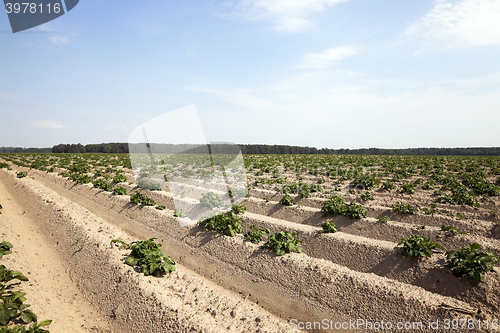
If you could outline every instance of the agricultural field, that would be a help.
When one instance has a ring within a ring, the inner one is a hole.
[[[0,180],[40,229],[44,237],[56,246],[70,273],[88,302],[97,308],[112,330],[118,332],[294,332],[369,331],[381,325],[386,329],[443,332],[472,330],[497,332],[500,313],[500,277],[497,271],[500,246],[500,157],[327,155],[244,155],[242,163],[223,169],[230,161],[222,155],[212,159],[200,155],[154,156],[136,156],[131,160],[128,154],[0,154]],[[10,205],[0,197],[0,211]]]

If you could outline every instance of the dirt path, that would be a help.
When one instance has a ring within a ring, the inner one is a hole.
[[[0,203],[3,207],[0,211],[0,241],[7,241],[13,244],[12,254],[3,257],[0,262],[8,268],[20,271],[28,277],[29,281],[16,285],[16,289],[26,292],[27,303],[32,305],[30,309],[38,316],[39,321],[51,319],[52,323],[48,328],[51,333],[67,333],[110,332],[107,324],[100,318],[98,314],[85,299],[74,283],[70,280],[69,276],[57,256],[55,248],[46,242],[39,232],[35,223],[25,216],[23,209],[19,206],[2,181],[0,181]]]

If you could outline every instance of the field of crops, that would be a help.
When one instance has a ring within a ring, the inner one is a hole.
[[[25,187],[44,186],[64,196],[132,236],[126,239],[111,235],[124,249],[108,246],[104,251],[130,254],[128,263],[137,275],[161,275],[160,280],[178,279],[178,269],[199,276],[225,295],[254,304],[271,317],[244,315],[228,306],[218,307],[214,297],[208,305],[190,296],[187,287],[183,294],[181,315],[176,317],[186,331],[191,322],[220,326],[236,332],[253,331],[280,332],[300,328],[309,331],[352,329],[341,325],[355,320],[357,331],[370,331],[370,325],[391,325],[394,330],[400,323],[405,329],[424,330],[437,321],[438,331],[462,331],[474,328],[483,331],[497,331],[500,312],[500,276],[495,272],[500,252],[500,157],[324,155],[247,155],[243,157],[244,165],[234,165],[226,170],[222,179],[206,157],[195,155],[158,157],[154,168],[141,165],[127,154],[0,154],[0,177]],[[125,320],[103,305],[103,312],[111,322]],[[135,251],[131,241],[146,241],[153,237],[162,245],[161,250],[152,242],[136,243]],[[145,248],[155,250],[143,260],[136,256]],[[246,184],[245,188],[227,187],[227,181]],[[185,216],[196,217],[197,224],[183,223]],[[90,293],[100,292],[87,285]]]

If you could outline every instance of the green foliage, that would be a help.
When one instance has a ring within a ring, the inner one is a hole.
[[[326,221],[321,224],[322,230],[318,232],[321,233],[333,233],[337,232],[336,225],[333,221]]]
[[[167,208],[163,205],[157,205],[155,208],[158,210],[164,210]]]
[[[76,162],[74,162],[68,169],[70,172],[74,173],[85,174],[91,171],[89,165],[83,162],[79,161]]]
[[[0,242],[0,259],[5,255],[12,253],[10,250],[13,247],[11,243],[4,241],[3,240],[1,244]]]
[[[145,179],[140,179],[137,183],[137,187],[145,189],[154,190],[161,190],[161,183],[149,181]]]
[[[137,193],[132,194],[130,200],[130,202],[137,205],[137,204],[141,204],[144,206],[155,206],[156,204],[153,199],[146,195],[139,192],[135,192]]]
[[[418,209],[409,204],[401,202],[391,206],[391,209],[401,214],[413,214],[418,211]]]
[[[146,241],[135,241],[129,244],[119,240],[112,240],[110,244],[117,243],[122,244],[122,247],[131,249],[132,251],[125,261],[126,264],[133,267],[138,267],[144,275],[151,275],[158,276],[163,273],[169,273],[175,271],[175,262],[168,256],[161,252],[161,246],[163,245],[154,242],[155,238],[151,238]]]
[[[222,207],[224,204],[223,200],[220,195],[210,192],[209,193],[205,193],[199,201],[200,201],[202,207],[207,207],[211,209],[218,207]]]
[[[458,204],[462,204],[471,206],[476,207],[480,207],[479,203],[475,199],[475,195],[473,191],[468,190],[461,184],[454,183],[451,188],[452,192],[452,196],[448,194],[437,198],[434,202],[441,203]],[[438,194],[435,190],[434,193]]]
[[[114,188],[112,194],[115,195],[127,195],[127,191],[124,187],[118,186]]]
[[[329,200],[325,201],[322,207],[323,217],[332,215],[341,214],[346,216],[352,219],[359,219],[367,216],[367,210],[360,205],[353,202],[346,204],[342,198],[338,196],[332,196]]]
[[[77,183],[78,184],[86,184],[91,182],[93,180],[86,174],[82,174],[77,173],[69,175],[69,179]]]
[[[251,224],[250,226],[252,230],[247,233],[244,235],[247,240],[253,243],[257,244],[261,242],[266,235],[270,234],[270,233],[269,229],[265,228],[261,229],[257,228],[254,224]]]
[[[271,248],[275,252],[277,256],[281,256],[287,253],[296,252],[301,253],[302,251],[301,245],[302,241],[295,238],[296,234],[295,232],[291,234],[286,231],[282,231],[269,236],[267,241],[263,246]]]
[[[178,217],[183,218],[187,216],[187,215],[184,210],[185,209],[180,208],[179,209],[175,209],[174,213],[174,217]]]
[[[359,189],[363,189],[367,190],[372,189],[376,186],[379,186],[380,182],[379,178],[372,174],[365,174],[355,178],[350,184],[351,187],[354,187]]]
[[[432,215],[436,213],[436,209],[432,208],[428,209],[430,208],[423,208],[424,213],[428,215]]]
[[[425,257],[430,257],[434,252],[431,250],[436,249],[443,249],[438,243],[431,241],[428,237],[422,236],[411,235],[409,239],[403,238],[398,245],[403,245],[402,255],[406,257],[407,256],[418,258]]]
[[[461,220],[465,218],[466,217],[465,214],[458,212],[455,214],[455,217],[459,220]]]
[[[352,188],[348,190],[348,193],[353,194],[357,193],[356,192],[354,188]]]
[[[441,224],[441,231],[450,231],[454,233],[455,234],[462,234],[466,235],[466,233],[462,231],[458,230],[459,229],[455,227],[450,225],[451,226],[446,226],[443,224]]]
[[[464,276],[473,283],[483,282],[484,277],[484,273],[491,272],[496,272],[493,267],[498,261],[498,257],[491,252],[478,252],[477,250],[481,247],[477,242],[468,247],[464,247],[459,251],[450,251],[446,252],[446,256],[453,274],[459,277]]]
[[[244,214],[246,210],[246,207],[243,205],[239,205],[235,204],[233,205],[232,206],[232,211],[236,214]]]
[[[283,205],[290,206],[294,205],[295,204],[293,199],[290,195],[286,194],[287,195],[283,196],[279,203]]]
[[[388,216],[379,216],[381,217],[377,217],[377,220],[382,223],[387,223],[390,219],[390,217]]]
[[[232,210],[224,214],[219,214],[209,218],[199,221],[197,224],[209,230],[232,237],[238,233],[242,233],[241,223],[244,223],[244,221],[236,216],[236,215]]]
[[[58,174],[59,176],[66,177],[70,177],[71,175],[71,173],[69,172],[62,172]]]
[[[110,192],[113,191],[113,187],[104,180],[102,179],[98,179],[92,183],[95,188],[102,189],[102,190]]]
[[[411,183],[407,183],[402,185],[401,190],[403,193],[414,194],[415,192],[415,185]]]
[[[353,202],[350,203],[346,205],[345,204],[345,208],[343,214],[348,217],[352,219],[359,219],[363,218],[367,216],[367,210],[360,205]]]
[[[423,184],[422,189],[427,190],[434,189],[435,187],[435,183],[431,181],[427,181]]]
[[[39,324],[37,322],[37,316],[29,309],[30,305],[25,303],[26,299],[24,296],[27,294],[19,291],[12,290],[13,285],[7,286],[7,283],[14,280],[24,281],[28,281],[28,278],[18,271],[14,271],[7,269],[4,265],[0,265],[0,333],[24,333],[28,332],[37,333],[47,333],[49,332],[40,328],[51,324],[51,320],[44,321]],[[0,245],[0,258],[4,255],[11,253],[12,244],[4,241]],[[27,330],[23,325],[33,323]],[[16,326],[11,325],[18,322]],[[18,323],[25,323],[22,325]]]
[[[360,195],[360,199],[364,200],[362,201],[374,200],[373,195],[371,193],[367,192],[364,193]]]
[[[332,196],[330,199],[324,202],[321,210],[323,213],[323,217],[329,216],[332,215],[343,214],[345,209],[345,203],[342,197],[338,196]]]
[[[113,178],[113,182],[116,183],[126,182],[127,180],[126,176],[122,174],[118,174],[114,177]]]
[[[384,182],[381,186],[382,189],[384,190],[389,191],[393,189],[395,189],[395,185],[390,181],[386,181],[388,182]]]
[[[23,178],[27,176],[27,172],[17,172],[17,178]]]

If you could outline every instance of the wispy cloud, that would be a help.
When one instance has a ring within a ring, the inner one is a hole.
[[[56,45],[61,46],[68,45],[70,42],[68,38],[66,37],[58,36],[54,36],[49,39]]]
[[[301,68],[321,69],[325,69],[337,64],[341,61],[348,57],[353,56],[358,54],[359,52],[356,48],[348,46],[333,48],[328,49],[323,52],[319,53],[315,53],[306,55],[299,63],[296,67]]]
[[[419,20],[408,27],[405,32],[405,37],[413,37],[418,36],[423,38],[433,48],[443,49],[460,48],[466,48],[486,46],[500,46],[500,1],[496,0],[460,0],[456,1],[442,0],[437,0],[434,7],[429,13]]]
[[[68,128],[55,121],[39,121],[41,122],[36,122],[35,125],[37,127],[46,128],[57,129],[61,129]]]
[[[250,20],[269,20],[273,22],[275,29],[281,32],[296,33],[308,30],[313,25],[310,21],[306,19],[307,15],[316,12],[321,12],[340,3],[350,1],[348,0],[289,0],[285,1],[281,0],[241,0],[236,7],[238,15]]]

